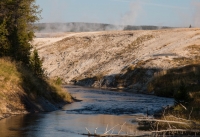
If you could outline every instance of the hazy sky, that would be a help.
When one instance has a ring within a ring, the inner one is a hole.
[[[149,25],[172,26],[188,26],[191,24],[194,26],[200,26],[200,0],[36,0],[36,2],[40,7],[43,11],[41,15],[43,19],[39,22],[86,22],[103,23],[107,23],[120,25]]]

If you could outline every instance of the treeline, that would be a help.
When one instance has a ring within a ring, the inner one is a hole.
[[[35,74],[40,75],[42,75],[43,72],[41,64],[41,61],[36,50],[35,49],[31,56],[31,52],[32,46],[30,43],[34,36],[34,32],[35,26],[32,24],[34,23],[40,19],[40,12],[39,8],[40,7],[35,4],[35,0],[1,0],[0,3],[0,57],[10,57],[14,60],[21,62],[33,70]]]
[[[49,33],[54,32],[83,32],[100,31],[118,30],[152,30],[165,29],[169,29],[173,27],[161,26],[140,26],[122,25],[107,24],[99,23],[93,23],[75,22],[71,22],[69,23],[38,23],[34,24],[37,28],[38,26],[37,32]]]

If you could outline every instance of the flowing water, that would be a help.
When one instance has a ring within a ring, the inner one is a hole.
[[[75,86],[65,86],[72,95],[78,99],[84,100],[67,105],[60,110],[54,112],[46,113],[32,114],[24,115],[20,115],[7,118],[0,121],[0,137],[83,137],[82,133],[87,133],[85,127],[90,130],[93,134],[98,126],[97,133],[104,133],[106,128],[110,129],[116,125],[121,124],[126,123],[123,127],[122,133],[128,132],[132,134],[139,135],[149,133],[147,132],[137,130],[137,122],[134,120],[139,117],[144,116],[148,113],[149,115],[153,115],[157,111],[161,109],[162,107],[173,104],[173,99],[167,98],[163,98],[150,95],[138,94],[133,94],[125,92],[111,91],[94,89],[86,88]],[[116,133],[120,130],[120,126],[117,126],[113,132]]]

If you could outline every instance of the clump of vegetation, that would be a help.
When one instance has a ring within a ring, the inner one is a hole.
[[[62,83],[62,78],[58,77],[54,80],[54,83],[57,85],[61,85]]]
[[[30,67],[34,73],[36,75],[42,77],[44,77],[44,69],[42,67],[42,61],[39,56],[38,53],[38,52],[35,48],[31,56],[30,57]]]
[[[105,75],[104,73],[99,73],[101,74],[97,74],[93,79],[96,81],[98,81],[102,79]]]
[[[20,80],[20,74],[17,70],[17,67],[12,63],[9,61],[7,60],[9,59],[0,59],[0,84],[1,90],[8,90],[12,84],[18,84]]]
[[[169,114],[171,114],[177,117],[188,119],[189,114],[192,120],[200,120],[199,114],[200,110],[199,104],[200,102],[200,87],[199,83],[200,79],[200,66],[198,65],[189,65],[181,68],[177,68],[171,69],[166,71],[166,73],[156,75],[154,78],[148,85],[149,92],[155,91],[154,92],[157,96],[172,97],[176,99],[176,105],[170,109]]]
[[[198,65],[190,65],[180,68],[176,68],[168,70],[166,70],[163,74],[161,73],[155,76],[153,80],[149,83],[149,86],[151,86],[151,90],[148,92],[154,91],[156,95],[162,96],[173,97],[174,97],[174,93],[179,90],[180,90],[181,85],[185,84],[184,85],[184,87],[187,92],[195,92],[200,90],[200,87],[198,83],[200,75],[200,66]]]
[[[200,50],[200,45],[194,45],[196,44],[192,45],[191,45],[185,48],[185,49],[189,51],[190,54],[194,56],[195,55],[197,55],[198,57]]]
[[[179,58],[174,58],[173,61],[179,65],[186,65],[191,64],[191,63],[193,60],[189,58],[183,57],[177,57]]]
[[[191,45],[186,48],[187,49],[191,51],[193,51],[200,52],[200,45],[194,45],[196,44],[192,45]]]
[[[134,41],[130,44],[129,43],[129,48],[136,48],[144,42],[149,40],[155,37],[152,35],[143,35],[139,37]]]

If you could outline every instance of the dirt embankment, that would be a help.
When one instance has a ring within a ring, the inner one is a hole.
[[[10,61],[10,59],[4,59],[0,58],[0,119],[13,115],[30,113],[43,112],[47,112],[56,110],[60,108],[64,105],[73,101],[73,100],[70,94],[66,91],[62,90],[60,86],[54,84],[54,82],[46,79],[43,79],[34,75],[28,68],[23,65],[23,64]]]
[[[36,99],[30,98],[24,91],[19,89],[19,87],[16,87],[12,89],[14,92],[7,93],[3,93],[4,99],[0,100],[1,107],[0,112],[0,120],[4,118],[8,117],[12,115],[25,114],[31,113],[46,112],[54,111],[60,109],[64,104],[65,106],[66,102],[62,102],[58,103],[50,101],[47,99],[43,97],[40,97]],[[15,90],[17,91],[14,91]]]
[[[115,88],[125,89],[131,91],[146,92],[148,83],[152,80],[153,77],[157,76],[160,72],[165,73],[166,70],[187,65],[193,63],[197,63],[200,58],[198,52],[200,45],[200,29],[196,28],[189,29],[185,28],[180,29],[147,30],[127,31],[114,31],[75,33],[64,33],[51,36],[49,35],[42,38],[35,38],[33,43],[39,51],[40,55],[44,61],[43,64],[49,77],[61,77],[66,83],[75,82],[80,85],[96,87]]]

